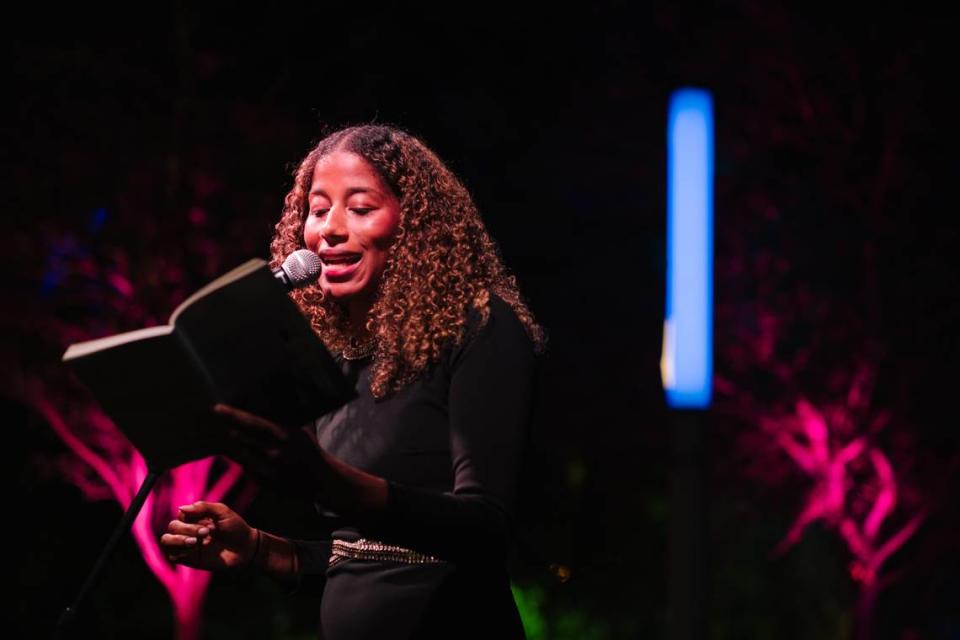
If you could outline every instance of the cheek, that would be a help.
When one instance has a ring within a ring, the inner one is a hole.
[[[378,275],[384,268],[389,256],[389,250],[385,248],[378,248],[371,252],[373,253],[371,262]]]
[[[399,217],[395,215],[381,217],[371,224],[368,230],[368,237],[379,247],[383,249],[388,248],[397,232],[399,225]]]
[[[318,239],[317,228],[308,221],[304,225],[302,236],[305,247],[310,248],[314,248]]]

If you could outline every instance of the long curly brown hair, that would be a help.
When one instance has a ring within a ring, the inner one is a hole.
[[[361,125],[344,128],[325,137],[308,153],[294,173],[294,185],[285,198],[283,212],[271,241],[272,265],[276,268],[290,252],[304,247],[303,232],[308,209],[307,199],[317,161],[336,150],[356,153],[372,165],[401,203],[400,225],[379,283],[378,296],[367,317],[366,328],[376,342],[370,392],[379,399],[413,380],[432,363],[439,361],[443,347],[462,343],[466,335],[466,320],[469,307],[479,311],[482,325],[489,319],[489,299],[492,292],[512,307],[539,353],[545,344],[545,333],[521,298],[515,277],[508,273],[468,191],[462,183],[424,143],[406,131],[388,125]],[[349,321],[343,305],[325,297],[317,284],[291,294],[328,348],[337,353],[349,344]]]

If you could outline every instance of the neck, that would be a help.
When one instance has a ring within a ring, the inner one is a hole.
[[[345,306],[350,326],[349,331],[349,335],[353,338],[360,340],[366,339],[369,335],[366,327],[366,323],[370,309],[372,308],[372,300],[358,299],[350,299]]]

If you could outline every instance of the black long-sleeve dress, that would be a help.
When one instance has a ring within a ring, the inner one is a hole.
[[[319,635],[329,640],[438,637],[477,638],[523,638],[523,630],[509,587],[505,564],[511,540],[511,515],[522,453],[527,439],[536,364],[532,342],[512,309],[500,298],[491,294],[489,319],[481,326],[479,314],[471,310],[467,322],[467,336],[461,345],[446,349],[440,362],[403,389],[378,402],[370,393],[371,358],[343,362],[344,373],[354,382],[359,396],[339,410],[316,420],[318,444],[345,462],[388,480],[387,509],[375,520],[353,523],[317,506],[333,538],[351,541],[361,537],[408,548],[444,561],[424,564],[348,559],[327,567],[330,545],[296,541],[303,581],[324,577]]]

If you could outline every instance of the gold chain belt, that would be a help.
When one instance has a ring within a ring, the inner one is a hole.
[[[389,561],[410,564],[438,563],[443,561],[438,558],[409,549],[372,540],[361,538],[354,542],[338,539],[332,540],[332,553],[329,560],[328,566],[332,566],[346,559],[372,560],[379,561]]]

